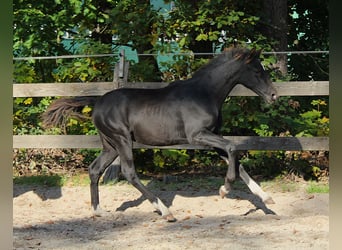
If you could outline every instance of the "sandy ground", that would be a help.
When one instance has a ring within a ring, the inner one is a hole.
[[[221,199],[218,195],[217,190],[191,190],[169,191],[153,190],[168,205],[178,221],[171,223],[167,222],[154,212],[152,206],[148,201],[141,197],[140,193],[128,184],[119,184],[110,186],[100,186],[100,202],[103,209],[109,211],[108,215],[101,217],[93,217],[90,207],[89,187],[85,186],[76,187],[50,188],[23,186],[14,185],[13,210],[14,249],[207,249],[312,249],[323,250],[329,248],[329,194],[307,194],[303,188],[293,192],[281,192],[270,189],[266,190],[277,203],[265,206],[256,198],[248,192],[235,189],[227,198]]]

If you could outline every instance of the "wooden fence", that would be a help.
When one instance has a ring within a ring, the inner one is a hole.
[[[133,83],[127,82],[129,62],[125,61],[124,52],[122,50],[119,61],[114,68],[114,75],[113,82],[79,83],[59,83],[13,84],[13,97],[35,97],[58,96],[99,96],[109,91],[122,87],[135,88],[158,88],[167,86],[167,82],[151,82]],[[329,137],[270,137],[248,136],[223,136],[238,145],[237,149],[242,150],[290,150],[294,151],[301,150],[329,150]],[[99,136],[93,135],[13,135],[13,148],[102,148]],[[278,96],[322,96],[329,95],[329,82],[325,81],[311,81],[309,82],[288,82],[274,83],[278,91]],[[210,151],[211,147],[188,145],[175,145],[159,147],[155,147],[134,143],[133,148],[196,149],[206,149]],[[238,85],[231,91],[230,96],[255,96],[255,93],[241,85]]]
[[[58,96],[95,96],[102,95],[111,90],[122,87],[157,88],[166,86],[168,83],[151,82],[137,83],[133,83],[117,80],[113,82],[81,83],[59,83],[13,84],[13,97],[35,97]],[[289,150],[293,151],[306,150],[318,150],[329,151],[329,137],[277,137],[241,136],[224,136],[238,145],[238,150]],[[13,148],[100,148],[102,147],[98,136],[94,135],[13,135]],[[308,82],[276,82],[274,83],[278,91],[278,96],[325,96],[329,95],[329,81],[310,81]],[[186,145],[175,145],[164,147],[153,147],[135,143],[134,148],[169,148],[180,149],[210,149],[209,147]],[[253,92],[238,84],[229,95],[232,96],[256,96]],[[121,77],[123,75],[117,74]]]

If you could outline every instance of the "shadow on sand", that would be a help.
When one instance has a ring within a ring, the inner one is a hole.
[[[27,192],[32,191],[39,196],[42,200],[55,199],[62,197],[62,193],[61,189],[62,183],[62,177],[56,175],[51,176],[29,176],[15,177],[13,181],[13,198],[17,197]]]
[[[171,207],[176,195],[188,197],[195,197],[199,195],[203,196],[204,195],[210,196],[214,195],[218,195],[218,185],[216,190],[212,187],[208,189],[201,188],[201,193],[199,188],[190,187],[189,189],[179,188],[179,190],[174,191],[167,188],[168,184],[164,184],[160,183],[162,181],[155,180],[157,181],[152,181],[147,184],[146,187],[162,199],[166,206]],[[237,187],[230,191],[228,195],[224,198],[232,199],[247,200],[256,207],[250,210],[242,215],[247,215],[251,213],[255,212],[260,209],[266,214],[276,215],[276,213],[267,207],[265,203],[257,196],[253,194],[248,190],[244,190]],[[123,202],[120,207],[117,208],[116,211],[124,211],[132,207],[136,207],[143,203],[147,199],[142,195],[135,200]],[[237,180],[237,185],[241,186],[242,181],[239,184],[239,180]],[[155,182],[159,182],[157,186]],[[160,187],[166,185],[166,187]]]

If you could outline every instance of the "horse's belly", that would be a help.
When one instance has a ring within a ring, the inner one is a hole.
[[[176,126],[164,125],[151,122],[147,124],[142,124],[136,125],[132,132],[132,135],[135,141],[146,145],[163,146],[168,145],[183,144],[188,143],[185,133],[183,129]]]

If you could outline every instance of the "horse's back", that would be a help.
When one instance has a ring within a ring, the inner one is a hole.
[[[181,82],[175,82],[163,88],[148,89],[138,88],[122,88],[118,89],[108,92],[101,97],[100,98],[95,106],[95,109],[102,110],[106,110],[106,108],[111,107],[119,108],[124,107],[128,108],[131,112],[138,111],[147,107],[160,107],[173,105],[175,106],[179,104],[179,101],[184,102],[190,98],[195,89],[187,87],[187,85]]]

